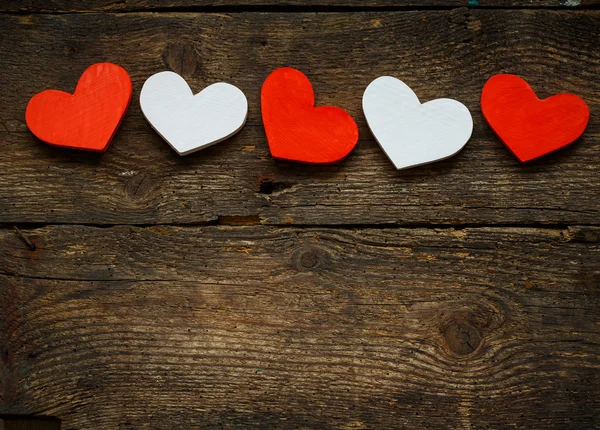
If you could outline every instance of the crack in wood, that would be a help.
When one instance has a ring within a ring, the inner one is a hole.
[[[309,13],[384,12],[437,11],[463,9],[473,9],[463,3],[450,0],[432,0],[430,5],[415,2],[402,5],[388,5],[384,4],[368,6],[358,4],[354,5],[325,5],[311,4],[307,5],[293,4],[284,5],[268,4],[209,5],[205,6],[200,5],[153,7],[134,7],[85,9],[76,8],[64,9],[56,8],[52,9],[41,6],[24,8],[6,8],[0,9],[0,13],[11,14],[52,14],[91,13],[96,12],[108,14],[115,14],[130,13],[134,14],[199,13],[228,14],[253,12],[258,13]],[[592,0],[577,3],[573,2],[566,2],[558,3],[550,1],[540,2],[522,2],[522,4],[504,4],[500,1],[495,2],[485,2],[473,8],[488,10],[576,10],[597,9],[600,4],[597,0]]]

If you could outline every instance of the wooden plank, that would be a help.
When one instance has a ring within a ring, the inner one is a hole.
[[[0,418],[0,430],[61,430],[61,422],[56,419],[48,419],[40,417],[9,416],[11,417],[6,417]]]
[[[238,223],[367,225],[378,224],[598,224],[600,209],[599,157],[600,117],[593,115],[585,135],[572,146],[524,167],[511,155],[483,121],[479,108],[480,90],[488,77],[499,72],[518,73],[530,82],[541,98],[559,92],[571,92],[584,98],[593,112],[600,110],[600,57],[598,53],[600,11],[459,10],[453,11],[340,13],[138,14],[0,15],[0,42],[4,67],[0,97],[0,139],[4,150],[0,154],[0,222],[126,224],[234,222]],[[456,158],[398,173],[370,135],[361,111],[361,95],[372,78],[390,73],[409,84],[423,101],[448,96],[463,102],[475,116],[473,138]],[[319,105],[334,104],[348,110],[359,123],[361,142],[347,160],[336,166],[304,166],[273,161],[269,154],[260,116],[259,96],[261,84],[271,70],[286,65],[300,69],[312,79]],[[24,126],[23,113],[29,97],[48,87],[72,91],[79,76],[88,65],[98,61],[110,61],[123,65],[131,74],[134,85],[133,103],[118,134],[104,156],[58,150],[37,142]],[[248,125],[231,140],[186,157],[179,157],[146,123],[138,106],[139,91],[146,77],[169,68],[183,74],[195,92],[220,79],[240,87],[248,97],[250,107]]]
[[[536,8],[543,7],[560,8],[580,8],[593,7],[600,4],[600,0],[479,0],[472,1],[458,0],[307,0],[155,0],[88,0],[84,4],[76,0],[55,0],[51,1],[37,0],[26,0],[17,2],[5,2],[0,5],[0,11],[21,12],[83,12],[96,11],[113,12],[165,10],[189,10],[232,9],[236,8],[266,10],[274,9],[280,10],[288,8],[293,10],[310,9],[336,10],[349,8],[364,9],[383,8],[387,9],[453,7],[462,7],[467,6],[483,8],[490,7],[515,7]]]
[[[61,418],[64,429],[91,428],[509,428],[594,428],[600,408],[600,301],[600,228],[539,229],[527,228],[406,229],[361,229],[245,227],[119,227],[50,226],[22,231],[38,247],[32,252],[11,229],[0,230],[0,373],[2,382],[0,413],[41,413]]]

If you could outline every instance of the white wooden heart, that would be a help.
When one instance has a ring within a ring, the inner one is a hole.
[[[473,126],[472,117],[467,107],[453,99],[437,99],[421,104],[412,89],[400,80],[389,76],[382,76],[371,82],[365,91],[363,97],[363,110],[370,129],[379,144],[397,169],[404,169],[438,161],[453,156],[461,150],[471,137]]]
[[[186,81],[179,75],[173,72],[165,71],[153,75],[144,83],[140,96],[140,106],[145,117],[155,131],[176,151],[181,155],[186,155],[224,140],[238,132],[244,125],[247,117],[248,107],[247,99],[241,90],[234,86],[223,82],[211,84],[195,96]]]

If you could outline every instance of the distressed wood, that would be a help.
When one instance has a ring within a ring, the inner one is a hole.
[[[12,416],[8,417],[4,417],[0,418],[0,430],[61,430],[61,425],[60,421],[56,419],[39,417],[21,416]]]
[[[97,14],[0,16],[0,40],[4,69],[0,106],[0,176],[0,222],[127,224],[233,222],[283,224],[598,224],[600,209],[599,159],[600,117],[592,115],[587,130],[577,143],[526,166],[520,165],[486,125],[479,111],[480,90],[488,77],[499,72],[514,72],[527,79],[542,98],[561,91],[576,93],[586,100],[592,112],[600,110],[599,51],[600,10],[586,12],[473,10],[462,9],[453,11],[344,13],[136,14]],[[59,150],[42,145],[27,131],[23,117],[28,98],[47,87],[69,88],[88,65],[101,59],[124,65],[134,81],[134,101],[146,77],[167,67],[183,75],[195,92],[216,81],[234,82],[248,97],[250,109],[247,126],[227,142],[180,159],[145,122],[137,103],[133,103],[108,151],[102,156]],[[448,95],[462,101],[475,116],[471,142],[455,158],[398,173],[372,138],[361,112],[361,93],[375,77],[388,74],[402,78],[424,101]],[[318,104],[344,107],[358,122],[361,141],[344,163],[331,166],[300,166],[271,160],[261,121],[259,105],[261,84],[271,70],[286,64],[311,74]]]
[[[0,11],[27,12],[87,12],[91,11],[118,12],[154,10],[166,11],[171,10],[203,10],[236,9],[257,9],[262,10],[294,8],[299,9],[307,9],[312,8],[319,9],[354,8],[358,10],[368,8],[382,8],[389,9],[447,7],[461,7],[468,6],[482,8],[490,7],[563,8],[581,8],[594,7],[600,4],[600,0],[488,0],[476,1],[454,0],[304,0],[152,0],[88,0],[84,3],[76,0],[19,0],[0,3]]]
[[[308,428],[592,428],[598,424],[599,395],[600,228],[580,227],[564,229],[505,228],[429,229],[360,229],[244,227],[116,227],[51,226],[21,231],[37,246],[32,252],[11,229],[0,230],[0,310],[0,370],[3,384],[0,413],[47,413],[63,420],[63,428]]]
[[[598,167],[600,89],[598,48],[600,11],[486,10],[390,11],[396,9],[465,6],[467,1],[315,0],[87,1],[84,11],[126,12],[152,10],[165,13],[27,14],[32,11],[62,12],[83,10],[83,2],[26,0],[0,3],[0,10],[21,11],[14,15],[0,14],[0,146],[0,390],[0,415],[49,415],[63,419],[63,429],[150,428],[154,429],[245,428],[508,428],[581,429],[599,427],[600,229],[597,225],[600,212]],[[397,173],[372,137],[362,115],[361,98],[367,84],[380,75],[398,76],[424,100],[450,96],[464,102],[474,115],[473,140],[455,158]],[[115,61],[132,73],[134,102],[108,151],[102,155],[50,148],[36,141],[26,129],[23,112],[30,96],[48,87],[72,91],[81,71],[96,61]],[[361,139],[356,149],[341,165],[305,166],[271,160],[260,116],[260,86],[270,71],[283,66],[297,67],[312,78],[318,105],[339,105],[357,119]],[[482,86],[492,74],[517,73],[531,83],[540,97],[568,91],[584,97],[592,112],[589,127],[578,143],[522,167],[493,134],[478,111]],[[181,159],[145,122],[137,100],[145,79],[165,69],[183,75],[194,93],[217,81],[232,82],[247,94],[250,107],[247,127],[228,141]],[[489,0],[480,7],[561,8],[561,0]],[[599,0],[568,1],[562,4],[593,8]],[[155,224],[230,224],[217,226],[168,226]],[[433,229],[432,224],[481,226]],[[528,228],[523,224],[552,224],[546,228]],[[62,223],[38,228],[31,223]]]

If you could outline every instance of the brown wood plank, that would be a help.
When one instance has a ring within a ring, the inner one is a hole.
[[[4,417],[0,418],[0,430],[61,430],[61,424],[59,420],[55,419],[48,419],[37,417],[12,416],[8,417]]]
[[[229,14],[145,13],[0,16],[0,49],[3,53],[0,101],[0,178],[0,222],[123,224],[184,223],[357,224],[597,224],[600,212],[599,150],[600,117],[593,113],[600,110],[599,51],[600,11],[463,10],[347,13],[243,13]],[[389,73],[405,80],[423,100],[451,95],[465,103],[474,114],[474,138],[458,157],[428,166],[397,173],[368,132],[361,110],[361,95],[372,78]],[[347,109],[359,121],[361,140],[356,150],[345,162],[334,166],[308,166],[274,162],[269,154],[260,117],[259,92],[263,80],[272,69],[289,65],[304,70],[314,83],[318,104],[335,104]],[[78,76],[90,63],[107,60],[123,65],[132,75],[135,90],[132,105],[109,151],[103,155],[61,150],[41,144],[25,129],[24,112],[29,97],[48,87],[73,91]],[[486,78],[498,72],[516,72],[531,82],[540,97],[567,91],[581,95],[593,112],[587,132],[576,144],[529,165],[520,165],[486,126],[479,110],[479,95]],[[222,79],[239,86],[249,96],[250,112],[247,128],[229,141],[187,157],[178,157],[145,122],[139,108],[139,91],[145,79],[153,73],[171,68],[184,74],[195,91]]]
[[[538,229],[527,228],[407,229],[361,229],[245,227],[115,227],[51,226],[22,231],[38,247],[32,252],[11,229],[0,230],[0,379],[2,383],[0,413],[43,413],[61,418],[64,429],[95,428],[469,428],[594,428],[600,408],[600,302],[600,228]]]
[[[0,6],[0,11],[21,12],[83,12],[94,11],[117,12],[158,10],[163,11],[170,10],[191,10],[230,9],[237,8],[266,10],[273,9],[281,10],[287,8],[294,10],[316,8],[330,8],[334,10],[341,8],[354,8],[358,9],[373,8],[399,9],[404,8],[411,8],[462,7],[467,6],[483,8],[490,7],[502,7],[537,8],[542,7],[561,8],[580,8],[593,7],[600,4],[600,0],[485,0],[477,1],[455,0],[305,0],[157,0],[88,0],[84,2],[73,0],[23,0],[3,2]]]

